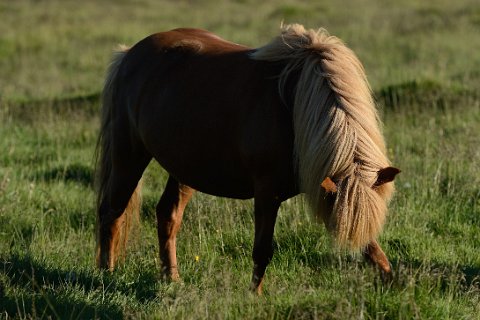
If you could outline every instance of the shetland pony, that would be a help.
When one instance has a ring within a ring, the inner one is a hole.
[[[207,31],[195,29],[178,29],[151,35],[130,48],[117,52],[110,67],[104,88],[101,130],[98,142],[97,263],[100,268],[113,270],[119,253],[125,247],[131,219],[138,214],[140,203],[140,181],[143,172],[153,157],[170,175],[156,210],[160,256],[163,274],[172,281],[179,278],[176,256],[176,238],[185,208],[195,190],[217,196],[241,199],[254,198],[255,229],[251,289],[261,294],[265,270],[273,255],[272,242],[277,212],[282,202],[302,192],[306,193],[312,212],[323,220],[339,247],[360,251],[385,274],[391,274],[390,263],[376,241],[384,223],[389,199],[394,189],[392,181],[399,170],[390,166],[374,102],[362,65],[353,52],[337,38],[329,35],[325,30],[306,30],[301,24],[282,27],[281,34],[265,46],[254,49],[226,41]]]

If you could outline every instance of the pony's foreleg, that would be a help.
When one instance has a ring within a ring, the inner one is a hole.
[[[165,190],[157,206],[156,212],[157,216],[157,226],[159,245],[160,256],[162,272],[166,279],[175,280],[179,280],[179,275],[177,266],[176,251],[176,236],[181,225],[184,209],[194,193],[194,189],[181,184],[170,176],[167,182]]]
[[[383,280],[386,281],[390,280],[392,276],[391,266],[389,261],[387,257],[376,240],[375,240],[368,244],[363,254],[367,261],[368,261],[372,264],[380,269],[381,275]]]
[[[280,202],[274,199],[274,197],[263,197],[255,196],[255,202],[254,206],[255,214],[255,234],[253,251],[252,255],[254,264],[253,272],[250,289],[258,294],[262,294],[262,288],[264,276],[266,268],[273,256],[273,245],[272,247],[275,223]]]

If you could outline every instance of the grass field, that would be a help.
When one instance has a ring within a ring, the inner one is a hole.
[[[19,1],[0,1],[0,319],[59,318],[63,319],[106,318],[175,318],[409,319],[480,319],[480,4],[476,1],[376,1],[372,0],[324,2],[308,1],[125,1]],[[264,296],[259,298],[248,292],[251,268],[251,249],[253,240],[252,201],[238,201],[197,194],[187,208],[177,247],[182,282],[173,284],[160,281],[154,210],[166,180],[166,173],[152,162],[145,175],[141,228],[123,265],[112,274],[99,272],[94,268],[94,228],[93,155],[98,127],[99,94],[112,49],[119,43],[132,44],[151,33],[181,26],[206,28],[236,42],[258,47],[276,35],[281,21],[325,28],[346,41],[364,63],[381,110],[389,152],[394,165],[402,169],[385,230],[379,240],[391,260],[395,275],[392,284],[383,284],[376,272],[359,257],[335,252],[325,229],[311,218],[301,196],[282,204],[275,235],[276,253],[267,273]]]

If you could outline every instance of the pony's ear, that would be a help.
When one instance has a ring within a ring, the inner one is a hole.
[[[337,187],[335,183],[328,177],[327,176],[321,184],[322,187],[324,188],[325,192],[330,193],[336,193],[337,191]]]
[[[401,172],[399,169],[392,167],[387,167],[378,171],[378,176],[376,181],[373,185],[373,189],[380,186],[386,183],[393,181],[396,175]]]

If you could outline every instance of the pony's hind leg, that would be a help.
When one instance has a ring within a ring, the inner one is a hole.
[[[150,160],[147,156],[143,157],[128,157],[128,164],[122,165],[126,159],[116,161],[110,172],[108,185],[103,192],[97,214],[97,264],[99,268],[113,271],[120,251],[125,248],[127,236],[129,231],[129,222],[133,214],[138,214],[140,203],[140,190],[139,182],[143,172]]]
[[[180,183],[170,176],[167,182],[165,189],[157,206],[156,212],[157,216],[157,228],[159,244],[159,248],[162,272],[165,278],[174,281],[179,279],[179,275],[177,266],[176,251],[176,237],[181,225],[184,209],[194,193],[194,189]]]
[[[375,240],[370,243],[366,247],[363,254],[367,261],[368,261],[373,265],[379,268],[381,273],[382,279],[384,281],[391,280],[392,276],[391,266],[389,261],[387,257],[376,240]]]

